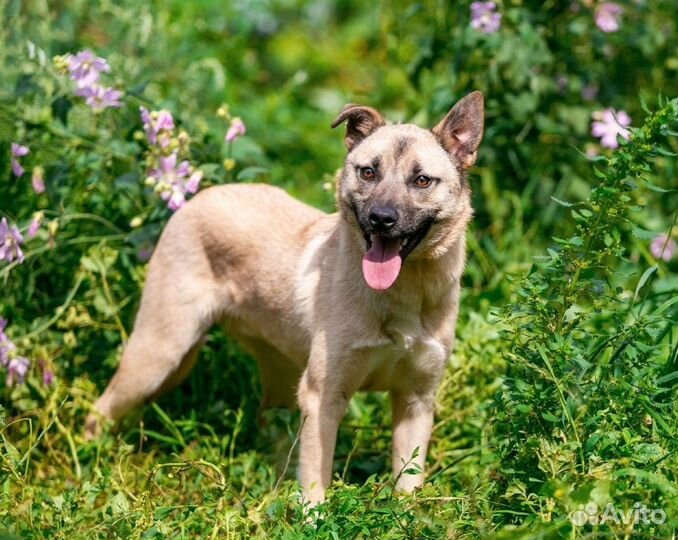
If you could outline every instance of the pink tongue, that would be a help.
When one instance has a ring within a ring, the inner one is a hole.
[[[363,255],[362,266],[364,278],[369,287],[376,290],[382,291],[387,289],[393,285],[399,274],[402,263],[402,259],[399,254],[400,248],[400,241],[396,239],[388,239],[375,235],[371,236],[372,243],[371,248]]]

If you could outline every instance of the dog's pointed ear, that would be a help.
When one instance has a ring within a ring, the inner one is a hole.
[[[435,126],[432,131],[446,151],[456,157],[464,169],[471,167],[476,161],[478,148],[482,138],[484,121],[484,97],[480,91],[474,91],[460,100],[443,119],[440,123]]]
[[[361,141],[381,126],[385,125],[385,121],[381,114],[375,109],[370,107],[353,104],[348,104],[343,107],[342,111],[332,123],[330,127],[335,128],[346,120],[347,122],[345,140],[345,144],[349,152]]]

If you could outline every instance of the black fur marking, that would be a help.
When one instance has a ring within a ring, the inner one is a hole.
[[[405,137],[401,137],[397,142],[394,152],[394,159],[397,163],[403,155],[407,149],[412,139]]]

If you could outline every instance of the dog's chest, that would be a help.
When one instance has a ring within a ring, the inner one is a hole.
[[[444,366],[446,358],[446,350],[442,343],[428,333],[422,313],[412,308],[410,310],[392,311],[390,317],[386,317],[378,330],[361,350],[366,362],[365,378],[361,388],[365,390],[390,390],[429,372],[436,372]]]

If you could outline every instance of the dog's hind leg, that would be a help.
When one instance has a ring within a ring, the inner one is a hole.
[[[201,338],[217,317],[222,304],[214,284],[205,278],[198,264],[190,265],[183,258],[183,264],[175,264],[162,256],[152,262],[133,331],[123,353],[118,370],[102,395],[94,405],[94,413],[87,418],[86,434],[91,437],[97,435],[100,416],[116,421],[145,401],[155,397],[179,383],[187,375],[197,359]]]
[[[125,348],[118,370],[102,395],[94,405],[95,412],[87,419],[86,431],[89,436],[97,435],[99,415],[114,420],[122,418],[131,410],[148,399],[154,398],[175,386],[189,373],[197,359],[202,337],[212,320],[196,320],[196,314],[182,305],[180,318],[174,321],[169,313],[179,314],[165,305],[158,311],[143,302],[133,332]]]

